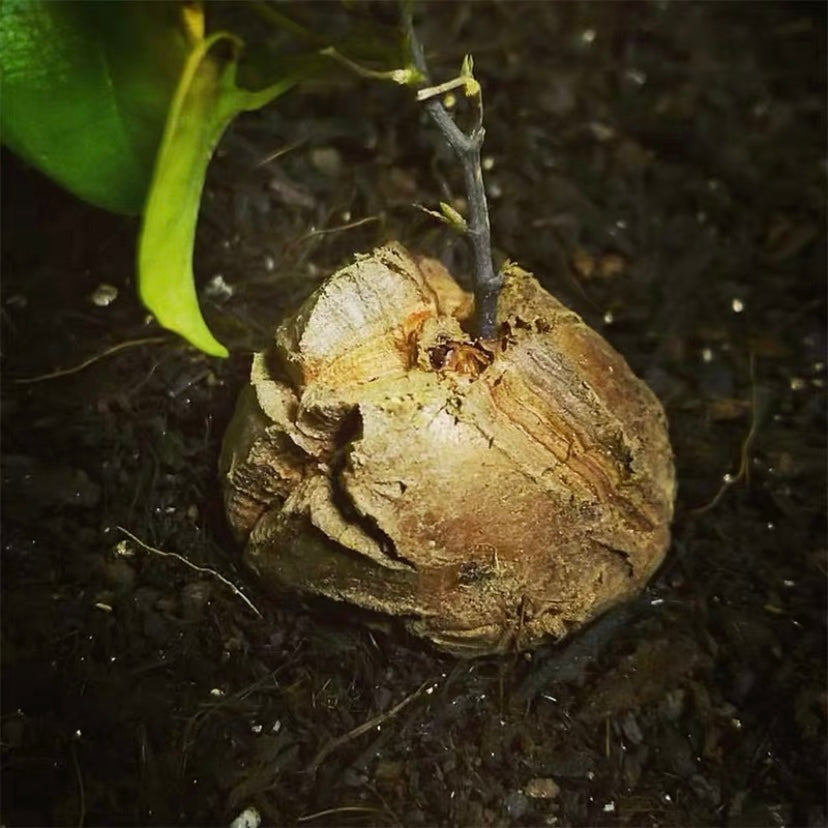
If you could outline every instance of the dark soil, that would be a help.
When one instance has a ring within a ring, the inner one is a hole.
[[[496,257],[516,259],[603,332],[663,400],[670,419],[680,483],[672,551],[644,596],[569,642],[503,658],[457,662],[391,630],[376,631],[341,609],[266,596],[244,566],[224,524],[216,468],[218,449],[253,349],[264,342],[281,314],[351,256],[393,237],[465,271],[468,255],[451,231],[414,207],[462,196],[461,173],[408,90],[350,77],[308,85],[232,127],[211,169],[199,233],[196,268],[209,321],[236,353],[226,362],[197,354],[146,320],[133,290],[136,221],[106,215],[74,200],[7,155],[3,156],[2,824],[7,825],[222,825],[251,805],[272,825],[826,825],[826,537],[825,8],[822,4],[610,3],[439,4],[422,8],[420,29],[437,80],[455,75],[464,52],[473,52],[486,106],[486,166]],[[345,5],[310,4],[291,10],[320,28],[346,19]],[[117,300],[101,308],[89,299],[102,282],[118,288]],[[226,582],[184,561],[218,572],[259,608],[259,618]],[[98,357],[80,371],[44,377]]]

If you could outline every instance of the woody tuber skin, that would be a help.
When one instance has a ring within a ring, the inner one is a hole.
[[[454,654],[470,656],[534,647],[548,636],[561,639],[608,608],[636,594],[658,566],[667,550],[675,487],[672,459],[663,410],[654,396],[613,348],[516,265],[505,266],[494,337],[477,341],[465,332],[474,304],[437,261],[413,257],[393,243],[335,273],[277,331],[272,348],[254,357],[250,384],[243,390],[225,439],[220,463],[227,516],[251,566],[271,588],[324,596],[399,619],[409,631]]]

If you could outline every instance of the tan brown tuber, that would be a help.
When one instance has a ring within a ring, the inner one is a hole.
[[[674,494],[673,466],[664,413],[657,399],[612,347],[517,266],[507,265],[499,306],[497,339],[477,342],[465,330],[473,303],[437,261],[413,257],[393,243],[333,274],[277,331],[272,349],[254,356],[250,383],[242,392],[224,442],[221,465],[226,513],[250,566],[272,587],[319,595],[400,619],[410,632],[458,655],[476,655],[534,646],[546,636],[561,638],[613,605],[634,595],[659,565],[668,546]]]

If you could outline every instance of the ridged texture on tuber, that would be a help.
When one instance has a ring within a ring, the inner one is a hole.
[[[392,243],[332,275],[277,331],[273,348],[254,357],[250,385],[244,389],[224,442],[221,464],[227,515],[253,569],[273,587],[316,594],[402,619],[409,630],[456,654],[474,655],[534,646],[546,635],[561,638],[612,605],[635,594],[660,563],[668,545],[674,493],[673,465],[663,410],[652,393],[611,346],[516,265],[507,266],[499,306],[497,339],[476,343],[461,327],[471,315],[471,301],[437,261],[413,258],[400,246]]]

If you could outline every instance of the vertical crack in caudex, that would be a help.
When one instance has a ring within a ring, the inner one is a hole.
[[[331,502],[346,521],[357,526],[378,545],[383,554],[396,563],[405,565],[413,570],[412,563],[399,554],[395,542],[387,533],[383,531],[376,520],[358,509],[348,490],[345,473],[348,468],[350,453],[353,447],[362,437],[363,423],[359,406],[355,406],[343,417],[334,439],[335,451],[329,463],[329,477],[331,489]]]

